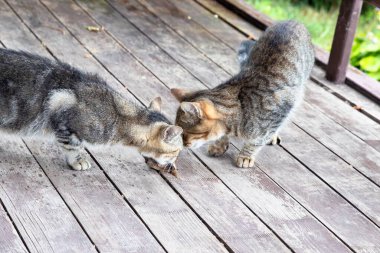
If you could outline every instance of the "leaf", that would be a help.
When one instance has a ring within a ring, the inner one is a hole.
[[[368,75],[376,80],[379,80],[380,82],[380,71],[378,72],[374,72],[368,73]]]
[[[103,30],[103,27],[95,26],[86,26],[86,29],[91,32],[99,32]]]
[[[359,62],[360,68],[368,72],[375,72],[380,71],[380,55],[376,57],[377,56],[371,55],[361,59]]]

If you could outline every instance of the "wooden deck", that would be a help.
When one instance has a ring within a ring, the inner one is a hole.
[[[180,179],[167,174],[162,175],[148,168],[137,153],[119,149],[89,150],[94,168],[84,172],[69,170],[56,146],[27,139],[0,140],[0,252],[243,252],[380,252],[380,107],[347,86],[331,84],[323,79],[324,71],[316,66],[307,88],[305,100],[287,127],[282,130],[283,143],[279,146],[268,146],[260,153],[255,169],[237,169],[230,158],[235,156],[240,145],[235,142],[225,156],[217,159],[208,157],[204,149],[183,151],[178,163]],[[225,80],[238,71],[235,49],[248,34],[257,38],[263,32],[213,0],[40,0],[0,0],[0,43],[2,47],[25,50],[65,61],[87,71],[97,72],[110,84],[144,105],[159,94],[162,98],[165,112],[172,120],[178,103],[170,94],[169,88],[186,87],[193,89],[210,88]],[[105,27],[99,32],[90,32],[85,28],[90,25]]]

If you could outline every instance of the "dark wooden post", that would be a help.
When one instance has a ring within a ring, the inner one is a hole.
[[[342,0],[342,1],[336,27],[331,51],[328,64],[326,71],[326,78],[331,81],[337,83],[343,83],[345,79],[346,73],[347,68],[349,63],[349,58],[358,21],[360,16],[361,10],[363,4],[363,0]]]

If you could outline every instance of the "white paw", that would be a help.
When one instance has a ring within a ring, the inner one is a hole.
[[[282,140],[280,136],[276,134],[277,135],[274,135],[270,143],[272,145],[278,145],[280,144]]]
[[[77,170],[86,170],[91,168],[91,164],[86,158],[78,157],[78,158],[71,162],[68,161],[68,164],[72,169]]]
[[[236,163],[237,167],[242,168],[249,168],[254,166],[255,159],[253,158],[255,157],[250,157],[239,155],[238,155]]]

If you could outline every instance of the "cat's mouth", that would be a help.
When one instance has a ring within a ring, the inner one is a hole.
[[[167,172],[171,174],[176,177],[178,177],[178,171],[176,165],[173,163],[169,163],[164,165],[160,164],[155,160],[152,158],[143,156],[145,160],[145,163],[151,168],[157,170],[161,172]]]

